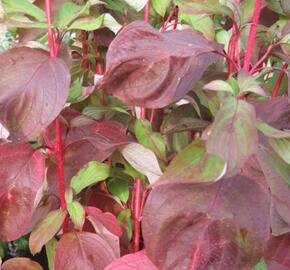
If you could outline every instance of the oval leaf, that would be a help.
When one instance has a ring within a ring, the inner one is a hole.
[[[70,74],[66,65],[62,60],[55,58],[51,58],[47,52],[43,50],[24,47],[19,47],[8,50],[0,55],[0,67],[1,71],[0,84],[0,120],[7,128],[10,132],[10,139],[14,141],[32,140],[41,133],[58,115],[62,109],[66,101],[69,89],[70,79]]]
[[[227,163],[227,176],[231,176],[238,172],[238,171],[244,164],[249,157],[253,154],[256,149],[257,143],[256,116],[253,106],[245,101],[236,99],[232,97],[228,97],[221,106],[222,106],[216,115],[213,126],[209,132],[209,135],[206,146],[209,153],[217,155],[223,158]]]
[[[129,162],[132,167],[143,174],[147,176],[150,183],[153,184],[162,174],[158,161],[154,153],[140,144],[136,143],[131,143],[124,146],[120,147],[119,148],[119,149],[125,159]]]
[[[64,221],[67,214],[68,213],[64,210],[60,209],[52,211],[48,214],[46,218],[39,223],[38,223],[36,227],[32,232],[29,239],[29,246],[30,250],[33,255],[41,251],[42,247],[50,240],[51,240],[60,229]]]
[[[98,182],[106,179],[110,174],[110,167],[106,164],[95,161],[91,161],[78,172],[77,175],[72,178],[71,181],[70,185],[74,190],[77,194],[85,188]]]
[[[74,224],[78,230],[82,230],[83,224],[84,226],[85,218],[85,211],[83,207],[79,202],[75,201],[72,202],[67,204],[67,209],[69,213],[71,219]]]
[[[45,158],[40,153],[35,151],[29,144],[22,143],[17,145],[8,144],[0,146],[0,230],[0,238],[9,241],[15,240],[25,234],[26,234],[31,222],[31,219],[39,201],[39,193],[42,188],[45,175]]]
[[[114,250],[99,236],[93,233],[85,232],[71,232],[63,235],[57,246],[56,250],[55,261],[55,270],[73,270],[77,269],[94,270],[104,270],[104,268],[117,258],[115,255]]]
[[[268,192],[252,179],[239,175],[233,178],[226,179],[210,184],[200,184],[168,183],[157,186],[149,195],[143,213],[142,226],[146,249],[146,254],[159,269],[220,269],[224,270],[243,269],[251,269],[259,260],[266,246],[269,235],[269,210],[270,204]]]
[[[13,258],[6,261],[5,261],[1,267],[2,270],[43,270],[43,269],[40,264],[37,263],[37,262],[30,260],[32,259],[19,257],[17,258]]]
[[[135,21],[124,27],[110,45],[107,55],[106,62],[106,71],[103,79],[99,87],[106,86],[109,92],[118,97],[127,103],[134,105],[153,108],[161,108],[184,97],[200,79],[207,67],[220,57],[212,51],[220,50],[220,46],[206,40],[202,35],[195,31],[190,29],[179,31],[172,31],[160,33],[148,24],[142,21]]]

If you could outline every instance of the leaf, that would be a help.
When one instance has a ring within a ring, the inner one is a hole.
[[[137,143],[131,143],[124,146],[120,147],[119,148],[119,149],[124,158],[128,161],[131,166],[138,171],[147,176],[150,183],[151,184],[153,184],[162,174],[162,172],[159,166],[158,160],[152,151]]]
[[[65,64],[62,60],[55,58],[51,58],[46,51],[24,47],[19,47],[8,50],[0,55],[0,66],[1,70],[0,85],[0,119],[10,132],[10,140],[15,141],[32,140],[41,133],[58,115],[65,104],[68,93],[70,81],[70,76],[69,71]]]
[[[29,239],[29,246],[30,250],[33,255],[40,252],[42,248],[47,242],[53,238],[60,229],[66,217],[67,213],[66,211],[61,209],[57,209],[49,213],[46,218],[39,223],[38,223],[36,227],[32,232]]]
[[[262,132],[262,133],[268,137],[273,138],[290,138],[290,132],[286,131],[284,131],[274,128],[267,124],[261,121],[258,121],[256,125],[257,129]]]
[[[5,23],[9,29],[14,27],[17,28],[25,28],[32,29],[32,28],[47,29],[49,24],[41,22],[36,22],[31,20],[24,15],[11,15],[6,21],[5,19]]]
[[[226,164],[220,157],[206,153],[203,142],[199,140],[195,140],[189,145],[180,152],[178,154],[171,162],[160,179],[159,181],[166,181],[189,182],[201,182],[216,181],[222,178],[226,171]]]
[[[75,4],[76,3],[68,2],[64,2],[60,7],[59,13],[58,17],[57,22],[58,27],[62,29],[63,28],[67,28],[72,21],[73,21],[80,16],[90,15],[89,14],[90,3],[86,3],[84,6]]]
[[[67,209],[71,219],[77,229],[81,231],[85,221],[85,211],[83,206],[77,201],[73,201],[73,202],[67,204]]]
[[[290,164],[290,152],[289,154],[290,148],[290,142],[289,138],[270,138],[269,141],[270,144],[275,151],[286,163]]]
[[[151,125],[149,121],[144,119],[137,119],[135,123],[134,132],[135,130],[135,135],[138,141],[147,148],[153,151],[159,159],[164,160],[166,159],[166,146],[164,138],[157,132],[153,132],[152,129]]]
[[[106,179],[110,174],[110,167],[106,164],[95,161],[91,161],[74,176],[71,180],[70,186],[72,187],[76,194],[77,194],[85,188],[96,183]]]
[[[147,0],[124,0],[124,2],[126,2],[130,7],[134,9],[138,12],[142,10],[145,6],[147,2]]]
[[[114,180],[110,180],[107,184],[109,190],[111,194],[119,199],[120,199],[121,202],[126,203],[128,203],[127,202],[129,198],[129,189],[128,182],[124,180],[118,179],[112,179]]]
[[[158,269],[221,269],[225,270],[242,269],[251,269],[259,260],[266,246],[269,235],[269,194],[257,182],[244,176],[238,175],[232,178],[224,179],[211,184],[183,183],[165,183],[154,188],[147,199],[143,213],[142,224],[142,230],[146,248],[146,253]]]
[[[266,179],[271,192],[272,204],[271,222],[272,234],[275,235],[280,235],[290,231],[290,187],[289,189],[290,181],[290,166],[282,160],[272,151],[264,147],[259,147],[257,154],[257,158]],[[281,227],[281,221],[285,224]]]
[[[4,270],[43,270],[43,269],[40,264],[28,258],[16,257],[18,258],[13,258],[6,261],[2,264],[1,269]]]
[[[252,105],[243,100],[237,100],[232,97],[228,97],[224,101],[216,116],[212,127],[210,131],[206,146],[209,153],[217,155],[223,158],[227,164],[227,176],[231,176],[238,172],[238,171],[246,161],[255,151],[257,142],[256,117],[254,109]]]
[[[254,270],[265,270],[269,269],[267,267],[267,265],[264,259],[262,258],[258,263],[258,265],[257,263],[253,269]]]
[[[29,144],[23,143],[15,145],[11,144],[0,145],[0,229],[0,238],[6,241],[12,241],[27,233],[33,214],[39,202],[45,175],[45,157],[38,152],[36,152]]]
[[[70,30],[75,29],[79,29],[88,31],[92,31],[103,27],[106,27],[111,30],[116,34],[121,28],[121,26],[110,14],[106,13],[105,13],[96,18],[92,16],[89,16],[76,19],[69,27],[68,29]]]
[[[26,0],[12,0],[14,1],[8,0],[2,0],[2,3],[5,13],[9,14],[10,13],[24,13],[29,15],[41,22],[45,22],[46,20],[46,16],[44,11]]]
[[[260,87],[259,82],[256,81],[255,78],[246,73],[242,71],[238,74],[237,82],[238,81],[239,88],[242,94],[243,93],[253,93],[262,96],[266,96],[265,91]]]
[[[151,2],[150,2],[155,11],[161,16],[164,17],[165,14],[167,9],[171,4],[171,0],[151,0]]]
[[[145,22],[139,21],[135,21],[124,27],[111,44],[107,53],[106,64],[106,72],[98,88],[106,87],[110,93],[119,98],[123,101],[132,105],[154,108],[162,108],[182,98],[188,93],[201,77],[208,66],[220,57],[213,52],[221,49],[219,45],[208,41],[195,31],[190,29],[179,31],[169,31],[160,33]]]
[[[144,251],[140,251],[135,253],[126,255],[120,258],[113,262],[104,269],[105,270],[137,270],[135,269],[142,270],[158,270],[158,269],[150,260],[146,255]]]
[[[226,82],[221,80],[215,80],[208,83],[202,88],[206,90],[217,91],[223,91],[231,93],[233,95],[235,95],[235,91],[234,90],[229,83]]]
[[[48,262],[49,270],[54,270],[54,263],[56,247],[58,242],[56,242],[58,241],[54,238],[47,242],[45,246],[45,250]]]
[[[75,269],[98,270],[102,270],[113,261],[118,258],[114,255],[114,250],[99,236],[93,233],[85,232],[71,232],[63,235],[57,246],[55,258],[55,270],[70,270]]]

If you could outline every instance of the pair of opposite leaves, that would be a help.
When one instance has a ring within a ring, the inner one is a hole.
[[[196,32],[190,29],[160,33],[145,22],[135,21],[124,27],[110,45],[106,59],[106,72],[99,87],[106,87],[110,93],[131,105],[158,108],[164,107],[178,100],[191,90],[193,86],[201,77],[208,66],[215,61],[219,56],[213,52],[221,49],[219,45],[208,41]],[[17,47],[9,50],[0,55],[0,66],[1,70],[0,85],[0,121],[10,132],[9,139],[15,142],[30,140],[38,136],[59,114],[66,102],[70,84],[70,74],[68,68],[61,59],[51,57],[43,50],[24,47]]]

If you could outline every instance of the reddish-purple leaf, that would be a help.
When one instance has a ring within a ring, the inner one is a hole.
[[[62,60],[55,58],[51,58],[47,52],[43,50],[24,47],[18,47],[7,51],[0,55],[0,67],[1,71],[0,84],[0,121],[7,127],[10,132],[10,139],[14,141],[20,141],[33,139],[37,136],[55,119],[62,109],[66,101],[69,89],[70,81],[70,74],[68,68]]]
[[[40,264],[37,263],[37,262],[30,260],[32,259],[19,257],[17,258],[13,258],[6,261],[5,261],[1,267],[2,270],[43,270],[43,269]]]
[[[82,269],[89,270],[104,270],[104,268],[117,258],[115,255],[115,251],[99,236],[97,234],[86,232],[71,232],[63,235],[57,246],[56,250],[55,261],[55,270],[78,270]]]
[[[0,230],[0,238],[4,239],[8,241],[14,240],[27,233],[27,229],[30,225],[31,219],[40,199],[41,191],[44,179],[45,166],[44,164],[45,158],[38,152],[37,152],[28,144],[23,144],[16,145],[8,144],[0,146]]]
[[[93,207],[87,206],[86,208],[85,206],[86,215],[87,213],[88,217],[92,217],[94,220],[98,220],[103,226],[113,234],[119,237],[122,235],[122,230],[118,222],[116,217],[112,214],[110,212],[106,212],[104,213],[99,209],[95,207]]]
[[[126,26],[122,30],[110,45],[107,55],[106,62],[106,72],[100,87],[105,86],[114,95],[129,104],[154,108],[160,108],[168,105],[180,99],[191,90],[194,85],[202,76],[204,72],[211,63],[218,59],[218,55],[212,52],[222,49],[217,44],[207,41],[202,35],[195,31],[190,29],[179,31],[172,31],[161,33],[143,21],[135,21]]]
[[[109,265],[104,269],[106,270],[158,270],[158,269],[150,260],[147,256],[146,257],[145,251],[139,251],[139,252],[127,255],[120,258]]]
[[[238,174],[235,178],[224,179],[212,184],[164,184],[156,187],[149,196],[144,210],[142,223],[143,233],[147,255],[159,269],[220,269],[224,270],[243,269],[249,269],[256,264],[263,252],[270,232],[269,215],[269,195],[255,181]]]

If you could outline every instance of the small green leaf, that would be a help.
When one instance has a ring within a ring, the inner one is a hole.
[[[268,269],[267,266],[266,262],[265,262],[264,258],[261,258],[260,260],[252,270],[266,270]]]
[[[130,7],[134,9],[138,12],[142,10],[145,6],[147,2],[147,0],[124,0],[124,2],[126,2]]]
[[[270,141],[269,142],[272,147],[279,156],[288,164],[290,164],[290,138],[283,138],[275,139],[277,138],[272,138],[268,140]]]
[[[29,242],[29,247],[32,254],[34,255],[39,252],[40,252],[42,248],[49,240],[53,238],[55,234],[59,231],[64,221],[67,214],[66,210],[61,209],[57,209],[49,213],[46,218],[39,223],[37,225],[33,230],[30,235]]]
[[[165,14],[167,9],[170,5],[171,4],[171,0],[151,0],[151,4],[154,9],[160,16],[164,17]]]
[[[149,121],[142,119],[137,119],[135,123],[135,129],[134,127],[136,137],[139,142],[147,148],[153,151],[159,159],[165,160],[166,158],[166,147],[164,138],[159,133],[155,132],[152,131],[151,125]]]
[[[207,143],[207,149],[209,153],[217,155],[223,158],[227,163],[227,176],[231,176],[239,171],[249,157],[255,152],[257,145],[257,140],[256,117],[254,107],[244,100],[237,100],[236,98],[229,96],[223,102],[215,118],[213,125],[210,130],[206,131],[208,136]]]
[[[61,5],[57,22],[57,26],[62,29],[67,28],[71,22],[78,18],[80,16],[84,16],[89,15],[89,13],[90,5],[88,1],[84,6],[78,5],[74,3],[70,2],[66,2]]]
[[[77,80],[79,81],[77,81],[70,87],[69,94],[67,99],[67,103],[68,102],[70,103],[74,101],[81,96],[82,92],[82,85],[81,81]]]
[[[216,91],[223,91],[231,93],[233,95],[236,93],[229,83],[226,82],[221,80],[214,80],[204,86],[203,89],[207,90]]]
[[[121,28],[122,27],[110,14],[106,13],[96,18],[92,16],[90,16],[79,18],[72,22],[68,29],[70,30],[74,29],[78,29],[82,30],[91,31],[104,27],[106,27],[112,31],[116,34]]]
[[[47,29],[49,24],[41,22],[36,22],[31,20],[27,17],[24,15],[14,14],[10,14],[6,21],[5,19],[5,24],[10,28],[14,27],[17,28],[28,28],[35,29],[33,28],[43,29]]]
[[[73,199],[73,192],[72,188],[68,187],[65,192],[65,197],[66,203],[71,203]]]
[[[17,13],[17,12],[26,14],[31,16],[41,22],[46,22],[46,16],[44,11],[31,3],[27,0],[2,0],[3,10],[4,8],[5,13],[9,14],[10,13]]]
[[[262,96],[266,96],[266,95],[263,89],[260,87],[259,82],[256,81],[254,77],[242,71],[238,74],[238,83],[240,91],[240,92],[245,93],[253,93]]]
[[[199,140],[195,140],[189,145],[180,152],[178,154],[171,162],[165,171],[163,176],[160,178],[167,181],[190,182],[201,182],[216,181],[222,178],[226,171],[226,164],[223,159],[218,156],[207,154],[203,142]]]
[[[128,236],[129,241],[132,237],[133,225],[131,217],[131,213],[130,209],[123,209],[118,215],[117,219],[120,225],[125,227],[128,235]]]
[[[85,188],[96,183],[106,179],[108,176],[109,178],[110,171],[110,167],[106,164],[95,161],[91,161],[80,170],[71,180],[70,186],[72,187],[76,194],[77,194]]]
[[[67,209],[69,214],[72,221],[76,227],[77,229],[82,230],[82,228],[84,224],[85,220],[85,212],[84,208],[79,202],[75,201],[72,202],[67,204]]]
[[[56,247],[58,242],[57,241],[55,238],[53,238],[48,242],[46,243],[45,248],[48,264],[49,270],[54,270],[54,262]]]
[[[262,132],[262,133],[268,137],[273,138],[290,138],[290,132],[279,130],[275,128],[274,128],[267,124],[261,121],[258,121],[256,125],[257,129]]]
[[[125,203],[128,201],[129,195],[129,189],[128,182],[124,180],[120,179],[113,179],[108,182],[108,188],[112,195],[115,196],[120,199],[121,202]]]

